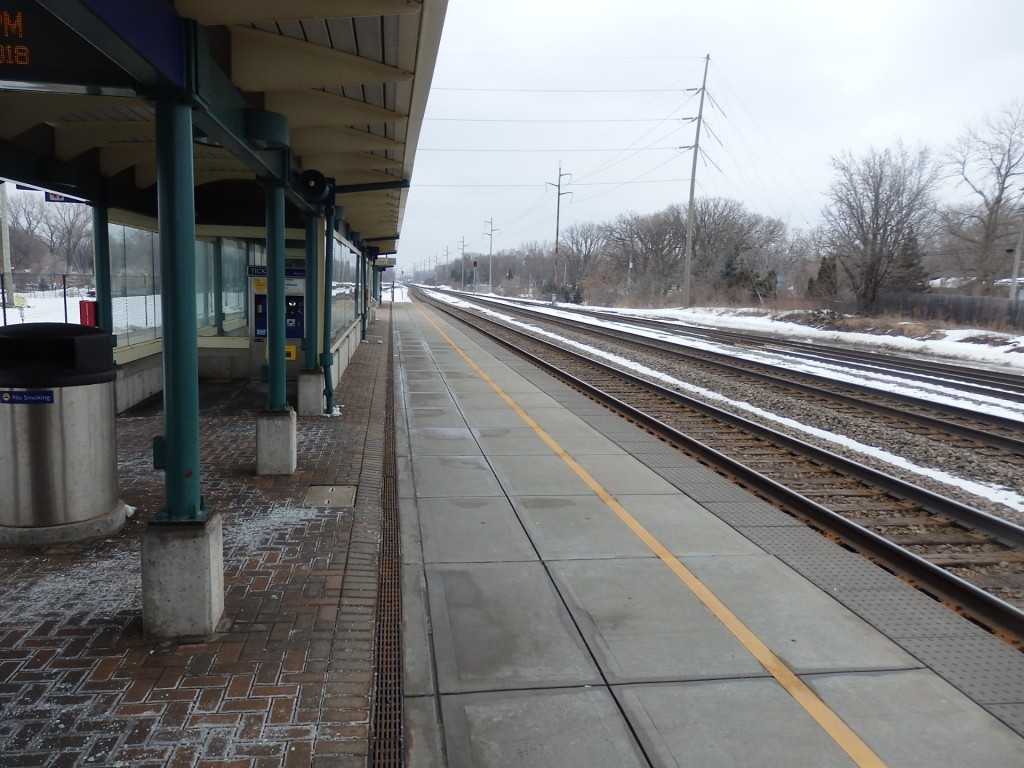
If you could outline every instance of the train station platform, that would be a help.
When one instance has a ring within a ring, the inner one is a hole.
[[[1021,712],[1022,655],[870,563],[829,541],[476,333],[465,332],[422,304],[396,305],[398,454],[404,566],[405,706],[412,766],[702,766],[1012,766],[1024,764],[1024,738],[1005,723]],[[965,665],[979,664],[973,678],[953,670],[962,651]],[[961,691],[929,665],[958,681]]]
[[[201,398],[203,487],[208,507],[224,515],[225,619],[216,636],[191,642],[150,640],[142,631],[139,551],[142,531],[162,502],[163,475],[152,468],[151,442],[163,427],[159,402],[118,417],[120,496],[138,510],[122,532],[104,539],[32,550],[0,549],[0,766],[184,767],[551,766],[1012,766],[1024,764],[1024,656],[870,564],[831,543],[497,346],[418,304],[384,306],[341,378],[337,418],[299,417],[297,473],[272,479],[255,475],[255,413],[265,405],[264,385],[204,381]],[[401,679],[396,682],[406,756],[380,755],[370,717],[381,698],[382,594],[389,591],[387,508],[392,495],[401,519]],[[326,503],[324,488],[354,496]],[[392,420],[397,459],[387,454]],[[394,409],[389,398],[388,372],[394,373]]]

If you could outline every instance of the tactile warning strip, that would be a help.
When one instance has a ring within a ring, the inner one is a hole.
[[[693,486],[700,486],[710,484],[721,485],[725,482],[722,477],[708,468],[688,460],[686,464],[666,467],[651,467],[656,473],[687,494]],[[736,498],[737,503],[741,503],[747,500]],[[680,457],[685,461],[685,457]]]
[[[1016,703],[1014,704],[1002,704],[990,705],[984,706],[987,710],[1014,730],[1019,733],[1024,733],[1024,703]]]
[[[753,496],[745,489],[729,482],[723,478],[719,477],[713,481],[698,483],[692,483],[681,489],[685,493],[699,503],[728,502],[740,503],[751,500]]]
[[[704,507],[728,524],[736,527],[757,526],[803,527],[800,521],[765,502],[758,500],[737,502],[705,502]]]
[[[606,437],[617,443],[635,437],[636,431],[636,426],[619,417],[610,414],[606,416],[587,417],[585,420],[588,425],[598,430]]]
[[[740,531],[756,544],[785,562],[811,582],[831,593],[840,588],[869,590],[898,588],[905,585],[895,576],[858,555],[837,545],[809,528],[742,526]]]
[[[914,655],[927,662],[928,666],[975,701],[982,704],[1020,704],[1024,693],[1024,655],[992,637],[987,635],[976,639],[959,637],[915,638],[900,640],[899,644]]]
[[[937,605],[935,599],[921,592],[904,589],[886,590],[882,589],[862,590],[841,588],[832,593],[834,597],[891,638],[896,639],[928,637],[932,638],[965,636],[973,638],[977,641],[988,637],[988,633],[980,627]]]

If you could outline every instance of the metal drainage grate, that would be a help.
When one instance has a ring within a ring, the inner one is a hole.
[[[394,407],[394,327],[389,322],[391,332],[388,358],[387,401],[384,429],[384,446],[382,490],[381,553],[378,577],[377,622],[377,636],[375,646],[375,692],[371,712],[371,720],[369,765],[373,768],[399,768],[404,765],[404,739],[401,636],[401,550],[398,505]]]

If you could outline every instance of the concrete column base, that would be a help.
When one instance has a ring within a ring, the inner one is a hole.
[[[106,514],[92,519],[63,525],[28,527],[17,527],[0,525],[0,547],[29,547],[46,546],[59,543],[74,542],[101,536],[108,536],[121,530],[126,522],[126,509],[123,501],[118,500],[115,508]]]
[[[289,475],[295,472],[297,465],[297,417],[294,410],[290,409],[286,411],[261,411],[257,416],[257,430],[256,434],[257,450],[257,475]]]
[[[304,370],[299,372],[298,385],[298,405],[297,412],[299,416],[319,416],[325,413],[324,382],[323,371]]]
[[[163,638],[205,638],[215,633],[225,611],[222,516],[213,512],[205,522],[167,523],[150,523],[144,533],[142,547],[142,576],[143,628],[146,635]]]

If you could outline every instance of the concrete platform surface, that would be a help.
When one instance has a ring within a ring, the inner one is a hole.
[[[397,415],[404,559],[405,661],[409,766],[701,766],[894,766],[1024,766],[1024,739],[990,710],[942,678],[917,655],[839,601],[821,581],[922,608],[914,589],[834,545],[476,334],[459,328],[432,309],[417,303],[397,306]],[[975,639],[975,628],[932,602],[944,632]],[[1020,655],[991,637],[988,652]]]

